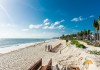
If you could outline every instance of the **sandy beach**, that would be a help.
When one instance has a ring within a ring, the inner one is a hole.
[[[100,56],[97,57],[97,56],[88,54],[88,52],[87,52],[89,48],[85,49],[76,48],[75,46],[70,44],[69,42],[67,43],[66,44],[65,40],[56,40],[56,39],[51,41],[43,43],[42,43],[35,45],[34,44],[25,48],[20,49],[18,50],[3,54],[1,54],[0,59],[0,70],[27,70],[31,66],[37,61],[41,58],[43,59],[43,65],[46,65],[50,59],[51,58],[52,58],[53,64],[54,67],[57,63],[60,69],[61,68],[64,66],[68,67],[69,66],[77,66],[81,69],[79,70],[87,70],[84,68],[86,68],[83,64],[85,60],[85,59],[89,59],[93,60],[94,66],[97,66],[95,67],[99,69],[95,69],[95,70],[99,70],[100,66],[100,64],[98,63]],[[59,48],[58,52],[54,53],[45,51],[45,45],[52,45],[54,47],[60,43],[62,43],[61,48]],[[93,67],[91,70],[94,70]],[[60,53],[61,50],[61,55]],[[82,41],[81,43],[83,43]]]
[[[52,58],[57,54],[55,53],[45,52],[45,48],[44,48],[46,44],[49,44],[53,46],[53,47],[59,44],[61,41],[57,40],[53,40],[53,41],[47,43],[43,43],[36,45],[32,45],[25,48],[20,49],[18,50],[3,54],[0,56],[0,70],[26,70],[37,61],[41,58],[42,58],[44,63],[42,64],[47,64],[47,63],[51,57]]]

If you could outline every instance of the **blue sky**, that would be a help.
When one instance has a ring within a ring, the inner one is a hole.
[[[77,33],[79,31],[86,29],[91,29],[89,30],[94,31],[93,24],[93,20],[98,18],[98,17],[100,14],[100,0],[0,0],[0,38],[49,38],[53,37],[60,36],[63,34]]]

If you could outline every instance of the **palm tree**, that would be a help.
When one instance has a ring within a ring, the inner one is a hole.
[[[88,31],[86,30],[83,31],[84,35],[84,39],[86,39]]]
[[[91,30],[88,30],[87,33],[87,35],[91,34]]]
[[[98,25],[100,31],[100,15],[98,18]],[[100,33],[99,31],[98,35],[99,41],[100,39]]]
[[[77,36],[78,41],[79,40],[80,34],[78,31]]]
[[[83,39],[84,32],[82,31],[81,30],[80,34],[82,41]]]
[[[93,24],[94,28],[97,32],[96,36],[96,40],[98,40],[98,37],[99,25],[98,23],[95,19]]]

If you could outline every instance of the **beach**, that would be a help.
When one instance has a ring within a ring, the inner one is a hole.
[[[89,49],[83,49],[77,48],[73,45],[71,45],[68,41],[67,44],[65,40],[53,39],[55,40],[52,40],[48,42],[44,42],[36,44],[31,45],[33,44],[31,44],[29,47],[29,45],[26,47],[16,50],[6,53],[1,54],[0,57],[0,70],[28,70],[28,68],[29,68],[36,62],[41,58],[42,58],[43,65],[47,65],[49,60],[52,58],[52,64],[54,67],[57,63],[60,69],[61,68],[64,66],[68,67],[69,66],[77,66],[81,69],[79,70],[85,70],[83,65],[84,61],[87,57],[88,55],[89,59],[93,60],[94,65],[98,66],[97,65],[97,63],[95,59],[94,61],[94,57],[96,56],[88,54],[87,51]],[[56,53],[45,51],[45,45],[52,45],[52,47],[54,47],[60,43],[62,43],[61,48],[59,48],[59,49]],[[96,59],[98,59],[98,62],[100,57],[99,56],[95,58]],[[99,68],[100,68],[99,64],[98,67]],[[94,70],[98,70],[100,69],[96,69]],[[61,50],[61,54],[60,52]]]
[[[46,44],[52,44],[50,45],[55,46],[61,42],[58,40],[53,40],[53,41],[45,43],[41,43],[36,45],[32,45],[25,48],[20,49],[18,50],[3,54],[0,56],[0,70],[26,70],[37,61],[41,58],[42,58],[44,63],[42,64],[46,64],[49,60],[51,58],[57,54],[55,53],[45,52],[45,49],[44,48]]]

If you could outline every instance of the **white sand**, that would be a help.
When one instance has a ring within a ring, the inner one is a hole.
[[[85,49],[77,48],[73,45],[69,44],[63,51],[62,55],[58,57],[60,58],[56,61],[59,61],[59,64],[62,66],[67,66],[65,67],[72,66],[79,67],[80,69],[81,70],[100,70],[100,63],[99,64],[98,63],[98,61],[100,62],[100,60],[99,60],[100,58],[100,57],[98,54],[99,57],[94,57],[98,55],[94,55],[88,53],[88,50],[92,49],[91,50],[97,49],[100,50],[97,48],[92,46],[92,47],[83,42],[80,41],[80,43],[85,45],[87,48]],[[90,60],[94,63],[89,65],[88,64],[88,68],[87,65],[82,64],[86,61],[84,60]],[[98,65],[98,66],[97,67],[97,63]]]
[[[97,63],[96,61],[97,60],[99,61],[100,56],[99,56],[95,58],[93,57],[95,57],[95,55],[91,55],[87,53],[87,52],[89,48],[85,49],[81,49],[77,48],[74,46],[69,44],[69,41],[66,47],[66,45],[65,41],[59,40],[52,40],[52,41],[34,46],[31,45],[30,47],[26,47],[26,48],[11,52],[4,54],[0,56],[0,70],[26,70],[37,61],[41,58],[43,59],[43,65],[47,64],[51,57],[53,61],[53,66],[56,66],[54,65],[59,64],[59,67],[66,66],[66,67],[71,65],[72,66],[76,66],[80,67],[81,70],[86,70],[82,68],[85,68],[83,67],[87,68],[83,65],[83,64],[85,60],[85,59],[90,58],[88,59],[92,58],[90,59],[94,61],[93,62],[94,66],[96,66],[97,68]],[[62,43],[63,44],[60,49],[61,51],[62,49],[61,54],[60,54],[59,50],[57,53],[45,52],[45,46],[46,44],[50,45],[49,44],[53,46],[53,47],[59,44],[60,43]],[[98,64],[98,69],[99,67],[100,69],[100,64]],[[96,59],[96,60],[94,60],[95,59]]]
[[[41,44],[34,46],[26,47],[26,48],[15,51],[13,51],[9,53],[4,54],[0,56],[0,70],[26,70],[37,61],[41,58],[43,58],[43,64],[47,64],[47,62],[51,59],[49,58],[54,58],[52,57],[56,56],[56,53],[45,52],[45,47],[44,49],[45,45],[45,44],[49,44],[53,46],[53,47],[59,44],[61,41],[57,40],[54,40],[48,43]]]

